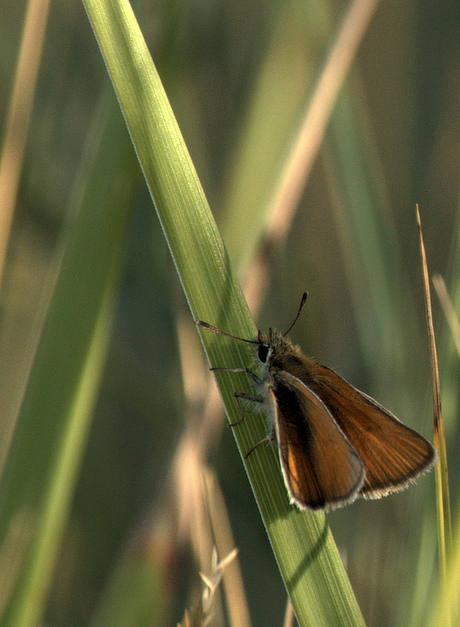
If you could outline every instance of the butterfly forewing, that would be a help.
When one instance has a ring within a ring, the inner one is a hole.
[[[319,364],[315,364],[318,370],[314,390],[320,398],[327,398],[327,406],[340,428],[357,451],[364,465],[366,475],[361,494],[370,498],[378,498],[390,492],[402,489],[432,465],[435,459],[435,453],[431,444],[415,431],[406,426],[373,399],[362,393],[349,384],[333,371]]]
[[[273,377],[270,387],[282,469],[287,487],[292,500],[302,507],[317,509],[333,508],[351,502],[358,494],[364,482],[364,469],[358,454],[339,428],[324,404],[317,396],[297,379],[286,372],[277,372]],[[299,420],[299,416],[309,417]]]

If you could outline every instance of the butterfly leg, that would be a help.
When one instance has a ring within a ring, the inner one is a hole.
[[[270,442],[272,441],[274,437],[274,433],[267,436],[255,444],[248,452],[244,454],[244,458],[247,459],[252,452],[260,445],[264,443]]]
[[[227,426],[234,427],[241,424],[244,420],[246,412],[241,400],[256,403],[264,403],[264,398],[258,395],[249,394],[242,392],[236,392],[235,397],[238,407],[239,412],[241,417],[237,422],[231,423]],[[214,367],[210,369],[231,372],[244,372],[249,375],[256,385],[261,385],[262,381],[258,375],[248,368],[234,368]],[[276,435],[274,429],[271,434],[267,436],[255,444],[244,456],[245,459],[261,444],[272,441]]]
[[[238,399],[244,399],[250,402],[255,402],[262,403],[263,401],[262,397],[255,395],[248,394],[241,392],[236,392],[235,396],[241,418],[237,422],[231,423],[227,426],[233,427],[238,425],[242,423],[245,416],[245,412],[244,408]],[[216,370],[230,372],[243,372],[249,375],[256,384],[261,384],[261,380],[253,371],[248,368],[232,368],[218,367],[214,367],[210,369],[214,371]]]
[[[227,372],[235,372],[233,373],[243,372],[249,375],[252,380],[258,385],[262,385],[262,381],[259,376],[250,369],[248,368],[233,368],[217,367],[213,367],[209,369],[212,371],[216,371],[217,370]]]
[[[228,424],[231,428],[240,424],[244,421],[245,415],[246,413],[244,405],[240,399],[252,403],[263,403],[263,398],[257,395],[248,394],[243,392],[236,392],[235,397],[238,408],[240,414],[240,418],[237,422]]]
[[[236,423],[231,424],[228,426],[234,426],[240,424],[244,420],[245,414],[245,410],[240,400],[251,402],[263,403],[264,401],[263,397],[256,395],[248,394],[241,392],[236,392],[235,396],[241,416],[241,419]],[[271,442],[275,436],[275,430],[273,429],[271,433],[256,443],[248,452],[243,455],[246,460],[252,452],[260,445],[267,442]]]

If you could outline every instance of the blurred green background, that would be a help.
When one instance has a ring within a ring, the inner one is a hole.
[[[378,5],[339,100],[286,241],[271,257],[269,288],[257,325],[288,328],[303,290],[309,290],[309,301],[291,336],[310,356],[331,367],[431,439],[431,397],[420,266],[414,206],[420,204],[430,270],[443,276],[454,301],[458,303],[458,199],[460,128],[460,5],[456,2],[399,2],[388,0]],[[178,321],[184,319],[194,333],[177,275],[140,171],[133,168],[134,189],[115,316],[105,371],[43,624],[67,627],[90,624],[128,543],[161,517],[171,461],[184,426],[185,402],[177,335]],[[232,223],[238,209],[251,216],[256,204],[262,206],[306,99],[347,5],[342,2],[214,2],[136,2],[136,13],[232,259],[238,264],[248,245]],[[51,5],[0,299],[0,427],[6,438],[17,408],[17,399],[56,247],[68,220],[66,208],[98,102],[109,79],[81,2],[66,0]],[[423,625],[427,590],[433,583],[437,567],[433,474],[407,491],[378,502],[361,502],[327,515],[368,626]],[[210,455],[225,494],[254,626],[281,624],[285,602],[284,590],[229,428],[223,430]],[[175,625],[181,618],[198,575],[186,542],[163,540],[161,534],[141,550],[161,561],[164,611],[160,624]],[[24,2],[1,2],[0,115],[4,121],[9,102],[25,10]],[[456,431],[458,363],[436,298],[435,302],[449,451],[457,450]],[[450,467],[454,512],[459,468],[454,454]],[[126,133],[121,116],[119,134]]]

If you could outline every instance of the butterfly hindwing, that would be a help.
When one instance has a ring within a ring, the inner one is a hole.
[[[316,377],[315,393],[321,398],[327,399],[327,407],[342,431],[357,451],[364,465],[366,475],[361,494],[370,498],[378,498],[391,492],[402,489],[423,472],[430,468],[435,459],[435,453],[431,444],[419,434],[402,423],[392,414],[370,397],[353,387],[332,370],[316,363],[320,376]]]

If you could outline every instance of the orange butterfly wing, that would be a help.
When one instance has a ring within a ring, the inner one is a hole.
[[[286,485],[292,501],[303,507],[314,509],[321,509],[337,507],[353,501],[359,493],[364,481],[364,468],[357,452],[344,435],[319,397],[295,377],[284,371],[278,371],[273,375],[269,389],[269,396],[274,413],[281,465]]]
[[[425,471],[429,469],[436,459],[436,454],[431,444],[419,434],[405,425],[373,399],[352,386],[333,371],[312,361],[315,367],[315,374],[313,382],[309,382],[318,397],[322,399],[342,431],[357,451],[364,465],[366,475],[361,494],[369,498],[379,498],[391,492],[403,489]]]

